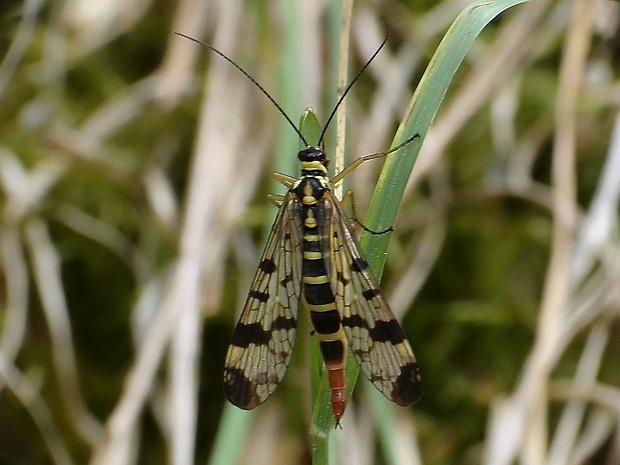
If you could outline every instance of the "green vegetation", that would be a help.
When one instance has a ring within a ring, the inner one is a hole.
[[[619,307],[618,168],[615,67],[617,2],[482,0],[463,10],[462,2],[356,2],[351,10],[335,1],[323,10],[317,2],[96,3],[27,1],[7,3],[0,13],[0,277],[0,464],[205,464],[268,463],[397,464],[515,464],[612,463],[620,402]],[[295,122],[306,106],[314,107],[322,125],[337,99],[340,49],[347,49],[350,79],[384,39],[387,27],[390,40],[346,99],[346,141],[332,123],[325,144],[333,160],[344,151],[348,159],[386,149],[418,131],[423,137],[384,161],[369,162],[346,179],[365,225],[376,231],[395,225],[394,234],[361,237],[366,254],[407,334],[421,366],[425,392],[421,401],[408,410],[392,405],[360,378],[339,430],[332,430],[332,419],[311,411],[311,396],[322,391],[316,366],[310,367],[309,325],[304,314],[293,363],[278,392],[251,414],[226,404],[220,384],[224,354],[275,210],[265,195],[283,190],[270,178],[274,169],[296,176],[299,139],[264,96],[229,63],[172,32],[178,31],[209,42],[240,64],[271,93]],[[342,19],[351,21],[351,34],[342,36]]]

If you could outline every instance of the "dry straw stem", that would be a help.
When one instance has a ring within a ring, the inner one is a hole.
[[[235,186],[227,183],[231,178],[240,185],[247,181],[241,176],[235,177],[240,141],[244,132],[236,116],[242,111],[243,95],[231,87],[239,82],[233,70],[225,64],[215,61],[205,95],[187,196],[188,200],[180,234],[180,254],[172,272],[172,283],[163,298],[155,320],[146,336],[134,369],[130,373],[125,393],[109,422],[110,440],[101,448],[94,463],[130,463],[133,433],[165,349],[171,343],[167,420],[172,464],[193,464],[197,401],[196,382],[199,359],[199,345],[202,322],[200,315],[202,292],[215,301],[221,274],[222,254],[227,248],[226,243],[230,238],[231,221],[245,201],[234,195],[228,196],[227,191],[236,192]],[[222,10],[213,42],[216,47],[232,49],[239,20],[239,2],[229,3]],[[211,287],[203,289],[203,282],[211,283]],[[202,270],[208,270],[209,276],[204,278]],[[222,126],[232,130],[221,132]],[[185,47],[194,47],[190,42]]]
[[[577,105],[585,72],[585,67],[591,32],[592,2],[578,0],[574,3],[572,18],[565,41],[560,72],[556,111],[556,124],[552,170],[554,227],[551,254],[541,306],[536,342],[532,350],[532,362],[524,374],[521,388],[526,399],[524,405],[529,426],[525,432],[524,460],[531,464],[544,463],[547,450],[546,438],[548,434],[547,401],[547,384],[557,353],[557,345],[565,316],[570,294],[569,280],[576,227],[576,188],[575,183],[576,119]]]
[[[89,444],[94,445],[101,439],[102,434],[99,422],[88,411],[79,385],[78,372],[69,315],[61,279],[60,266],[60,257],[49,235],[46,225],[41,221],[33,220],[26,226],[26,238],[32,257],[35,279],[47,322],[51,340],[51,350],[54,357],[55,370],[59,379],[60,391],[63,397],[63,404],[69,420],[77,431]]]
[[[351,30],[351,25],[353,13],[353,0],[344,0],[342,6],[342,20],[340,30],[340,34],[338,60],[338,99],[340,97],[349,83],[348,73]],[[336,119],[336,147],[334,155],[334,172],[338,173],[346,167],[345,158],[347,117],[346,101],[341,104],[337,110]],[[343,185],[342,183],[334,188],[335,195],[338,199],[342,199],[343,193]]]
[[[525,463],[558,465],[573,462],[578,445],[579,428],[584,419],[585,405],[581,399],[574,399],[565,407],[550,447],[546,444],[550,429],[548,416],[549,402],[554,397],[550,383],[552,372],[560,357],[577,333],[589,324],[617,298],[611,284],[618,272],[617,267],[604,267],[593,272],[591,267],[582,267],[584,261],[592,265],[598,260],[607,261],[599,255],[603,242],[614,239],[609,234],[597,244],[585,245],[592,230],[588,221],[579,224],[579,209],[576,199],[576,167],[578,105],[582,92],[592,31],[592,21],[597,3],[579,0],[574,2],[563,49],[555,111],[556,121],[552,171],[553,175],[552,203],[553,217],[553,239],[535,343],[515,394],[507,401],[497,405],[487,446],[487,464],[509,464],[519,455]],[[576,383],[582,390],[592,388],[603,360],[603,355],[609,336],[609,320],[591,327],[575,377]],[[604,201],[618,206],[618,190]],[[618,183],[617,174],[605,169],[601,182],[611,175]],[[608,164],[612,164],[617,155],[615,150],[609,153]],[[617,257],[617,244],[611,248]],[[581,448],[579,456],[588,457]],[[581,440],[589,434],[586,429]],[[609,389],[617,394],[617,389]]]

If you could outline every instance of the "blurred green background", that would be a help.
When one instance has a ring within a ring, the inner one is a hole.
[[[270,178],[274,169],[296,176],[298,139],[269,102],[238,71],[206,49],[173,34],[175,30],[212,43],[253,75],[295,121],[308,105],[326,119],[336,100],[341,18],[349,14],[340,2],[242,1],[5,1],[0,10],[0,433],[0,464],[310,464],[308,337],[301,337],[290,372],[276,393],[250,415],[225,404],[221,383],[224,354],[275,210],[265,195],[284,190]],[[334,464],[613,464],[619,460],[620,381],[618,200],[620,193],[618,42],[620,5],[606,0],[533,0],[510,9],[491,22],[473,44],[426,136],[390,240],[382,287],[411,342],[422,371],[425,392],[421,401],[409,409],[379,403],[390,421],[377,421],[375,402],[361,381],[332,444]],[[349,73],[354,75],[390,31],[389,41],[347,98],[347,155],[349,159],[388,148],[419,81],[446,30],[470,0],[354,2],[351,15]],[[383,161],[363,165],[347,180],[363,219]],[[325,141],[331,154],[336,144],[334,127]]]

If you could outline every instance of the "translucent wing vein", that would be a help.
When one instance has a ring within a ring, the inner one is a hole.
[[[235,405],[243,409],[252,409],[267,399],[281,381],[287,371],[295,339],[298,305],[301,283],[301,262],[302,208],[296,197],[290,193],[284,199],[272,228],[238,323],[234,331],[232,341],[226,357],[224,373],[224,388],[227,398]]]
[[[331,271],[331,283],[336,295],[337,307],[341,313],[342,323],[351,348],[364,374],[387,398],[400,405],[407,406],[417,401],[421,396],[422,392],[419,368],[412,350],[403,331],[384,298],[359,248],[358,242],[349,227],[349,222],[338,202],[331,193],[325,197],[323,209],[325,218],[325,248],[329,249],[328,266]]]

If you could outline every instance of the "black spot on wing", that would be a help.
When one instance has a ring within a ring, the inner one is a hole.
[[[352,327],[350,328],[357,327],[368,328],[368,325],[366,321],[358,315],[356,314],[352,314],[352,315],[345,317],[342,318],[342,322],[343,326],[348,327]]]
[[[369,337],[375,342],[389,342],[395,345],[400,343],[406,340],[406,337],[399,324],[396,319],[388,320],[390,321],[377,320],[374,327],[370,329],[368,322],[358,315],[354,314],[342,319],[343,326],[352,328],[356,327],[368,329]]]
[[[243,348],[247,348],[250,344],[261,345],[267,344],[270,340],[272,336],[270,331],[263,329],[262,324],[258,322],[250,324],[239,322],[235,328],[231,344]]]
[[[283,316],[279,316],[271,322],[271,329],[265,330],[260,322],[248,324],[241,322],[238,323],[234,331],[231,344],[238,347],[244,348],[248,348],[250,344],[259,345],[263,345],[267,344],[271,341],[273,331],[282,330],[290,330],[296,328],[296,319]]]
[[[357,258],[354,258],[350,266],[352,271],[357,272],[361,272],[368,269],[369,266],[367,262],[363,259],[359,257],[355,257]]]
[[[371,288],[363,291],[362,294],[365,299],[369,301],[375,297],[381,295],[381,291],[379,289],[375,288]]]
[[[267,302],[269,298],[269,293],[255,290],[251,290],[249,293],[248,298],[252,298],[257,300],[263,303]]]
[[[224,392],[229,401],[236,406],[242,409],[252,409],[262,402],[258,396],[256,390],[256,385],[247,378],[241,370],[229,367],[224,369]]]
[[[296,319],[291,317],[279,316],[272,322],[272,331],[279,330],[289,330],[296,329]]]
[[[343,286],[347,286],[349,282],[349,281],[344,275],[342,272],[338,271],[336,275],[337,281],[340,282]]]
[[[407,339],[399,324],[394,318],[393,320],[387,321],[379,320],[375,322],[375,327],[369,330],[370,332],[370,337],[377,342],[389,342],[395,345],[400,343]]]
[[[276,271],[276,265],[274,261],[273,260],[269,258],[264,258],[259,264],[258,268],[262,271],[267,274],[271,274]]]
[[[417,363],[411,362],[402,367],[402,371],[400,375],[393,384],[393,387],[391,395],[393,401],[402,406],[408,406],[414,403],[420,399],[422,395],[422,386],[419,367]]]
[[[287,274],[280,282],[280,284],[281,286],[286,288],[288,284],[294,280],[294,278],[293,274]]]

